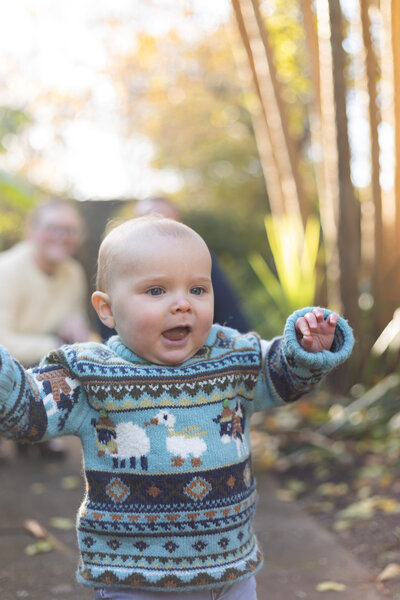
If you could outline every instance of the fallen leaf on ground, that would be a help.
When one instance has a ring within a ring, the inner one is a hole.
[[[295,500],[296,500],[296,494],[291,490],[280,488],[276,490],[276,498],[281,501],[286,502],[291,502]]]
[[[362,478],[369,479],[373,479],[380,478],[385,474],[387,466],[380,464],[374,464],[372,465],[368,465],[361,467],[358,471],[358,476]]]
[[[400,574],[400,564],[396,563],[389,563],[384,569],[378,576],[377,579],[380,581],[388,580],[389,579],[393,579],[399,576]]]
[[[54,517],[50,519],[50,525],[56,529],[64,530],[66,531],[71,530],[75,528],[75,524],[73,520],[69,518],[61,517]]]
[[[333,529],[336,531],[345,531],[353,527],[353,522],[350,520],[342,519],[338,519],[340,520],[335,521],[333,525]]]
[[[26,519],[24,523],[24,528],[33,536],[37,539],[39,540],[43,540],[48,538],[48,533],[46,530],[39,522],[34,519]]]
[[[375,502],[374,498],[368,498],[352,504],[340,511],[339,511],[337,516],[341,519],[359,518],[360,519],[368,519],[372,517],[375,511]]]
[[[291,478],[293,479],[289,479],[286,483],[286,488],[296,494],[296,495],[302,493],[306,491],[307,487],[303,482],[297,479]]]
[[[380,478],[379,483],[379,487],[382,488],[386,488],[392,483],[394,479],[394,475],[389,473],[386,473]]]
[[[80,477],[74,476],[66,476],[61,479],[61,487],[64,489],[78,489],[81,485],[82,481]]]
[[[36,555],[40,553],[46,553],[52,551],[54,547],[51,541],[47,539],[41,539],[25,547],[25,553],[30,556]]]
[[[392,498],[382,497],[378,497],[375,502],[375,506],[381,510],[386,513],[393,514],[398,514],[400,511],[400,505],[396,500]]]
[[[389,514],[398,514],[400,511],[400,504],[395,499],[379,496],[375,496],[366,498],[350,505],[344,509],[338,512],[337,516],[341,519],[368,519],[372,517],[377,509]]]
[[[48,552],[51,550],[56,549],[69,556],[73,555],[73,550],[64,544],[48,531],[37,521],[33,519],[27,519],[24,523],[24,527],[29,533],[35,537],[37,541],[26,548],[25,552],[30,555],[37,554],[41,552]]]
[[[327,501],[320,502],[316,502],[312,504],[308,507],[308,511],[313,514],[334,512],[335,506],[333,502]]]
[[[320,494],[326,496],[341,496],[345,495],[348,491],[348,483],[340,483],[336,484],[331,482],[327,482],[322,484],[318,486],[317,491]]]
[[[357,493],[357,497],[361,500],[365,499],[371,496],[372,492],[372,489],[370,485],[366,485],[365,483],[360,480],[357,480],[353,483],[355,483],[355,488],[358,489]]]
[[[323,592],[328,591],[339,591],[337,592],[345,591],[347,587],[345,584],[340,583],[333,581],[326,581],[320,583],[316,586],[316,590],[319,591]]]
[[[306,491],[307,487],[302,481],[292,478],[286,482],[286,488],[280,488],[276,491],[276,495],[279,500],[284,501],[293,501],[297,499],[298,495]]]

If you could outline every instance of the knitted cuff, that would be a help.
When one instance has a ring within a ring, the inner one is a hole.
[[[15,377],[14,362],[7,350],[3,347],[0,346],[0,417],[5,414],[6,410],[6,403],[9,398],[14,386]]]
[[[298,318],[314,310],[314,307],[308,307],[296,311],[288,318],[284,330],[284,342],[287,355],[295,357],[297,363],[312,371],[316,370],[329,371],[348,359],[352,351],[354,340],[352,329],[344,318],[338,316],[338,321],[336,326],[334,340],[331,349],[313,353],[305,351],[298,342],[296,333],[295,324]],[[333,312],[327,309],[323,309],[324,319]]]

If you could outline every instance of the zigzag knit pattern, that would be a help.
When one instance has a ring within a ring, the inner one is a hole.
[[[68,434],[80,436],[83,447],[87,493],[78,516],[78,539],[81,557],[77,577],[84,584],[91,586],[123,586],[162,591],[186,591],[212,588],[249,577],[262,566],[262,555],[252,528],[256,497],[255,482],[251,465],[249,429],[252,412],[294,400],[314,387],[328,371],[348,357],[353,341],[351,330],[344,320],[339,320],[334,350],[317,359],[301,350],[293,341],[294,315],[284,336],[267,343],[254,334],[242,335],[228,328],[214,326],[205,346],[191,359],[176,367],[154,365],[135,355],[115,335],[106,346],[94,343],[66,346],[48,356],[39,367],[26,372],[0,347],[0,429],[12,438],[33,441]]]

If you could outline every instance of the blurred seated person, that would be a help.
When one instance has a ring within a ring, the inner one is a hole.
[[[87,291],[87,282],[83,268],[72,256],[77,250],[83,240],[84,228],[82,219],[74,204],[65,200],[52,200],[37,208],[30,219],[26,239],[0,254],[0,279],[2,286],[0,297],[0,343],[6,347],[25,368],[36,365],[45,354],[65,343],[83,342],[89,339],[88,317],[86,313]],[[61,458],[66,454],[58,439],[33,446],[18,444],[18,452],[23,455],[29,451],[44,457]]]
[[[238,330],[242,333],[248,332],[250,328],[246,315],[240,305],[235,291],[223,271],[217,260],[216,256],[211,251],[212,265],[212,271],[211,275],[214,293],[214,322],[234,328]],[[182,222],[181,214],[177,206],[172,203],[169,199],[163,196],[155,196],[138,201],[135,206],[134,213],[134,217],[139,217],[149,214],[156,213],[168,218]],[[100,334],[103,340],[106,340],[117,332],[108,328],[100,322]]]

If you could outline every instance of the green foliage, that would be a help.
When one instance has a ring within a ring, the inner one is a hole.
[[[320,234],[319,220],[310,216],[304,231],[299,219],[293,216],[288,215],[280,217],[267,214],[265,218],[265,227],[269,244],[273,257],[275,268],[274,272],[259,253],[250,254],[249,260],[252,267],[263,285],[265,290],[275,304],[277,310],[281,317],[277,334],[281,329],[289,313],[303,306],[309,306],[313,304],[316,290],[316,266],[318,254]]]
[[[298,0],[273,0],[264,4],[265,25],[268,31],[273,49],[279,82],[281,86],[283,98],[290,108],[288,113],[289,127],[294,138],[301,140],[307,134],[306,130],[308,126],[307,105],[313,97],[313,91],[311,82],[308,51],[303,23]]]
[[[30,123],[30,119],[24,111],[6,106],[0,106],[0,152],[6,152],[6,148],[3,142],[7,139],[7,135],[12,135],[14,134],[26,125]]]
[[[23,225],[26,219],[26,215],[31,211],[38,199],[38,191],[16,176],[12,176],[4,172],[0,172],[0,250],[6,249],[19,239],[23,234]]]
[[[22,228],[27,212],[31,210],[37,200],[38,193],[21,178],[16,176],[12,176],[5,172],[0,172],[0,250],[7,248],[20,238],[22,232]],[[15,135],[25,126],[30,122],[29,116],[22,110],[0,105],[0,152],[7,152],[6,143],[7,137]]]
[[[249,113],[245,106],[242,87],[233,58],[229,39],[222,28],[203,39],[187,40],[172,32],[157,39],[143,33],[130,55],[117,56],[112,66],[113,78],[124,101],[126,130],[127,135],[139,132],[152,140],[155,149],[153,166],[159,169],[170,169],[180,177],[182,186],[173,196],[183,209],[236,211],[242,219],[255,211],[255,219],[264,214],[266,207],[266,191]]]

